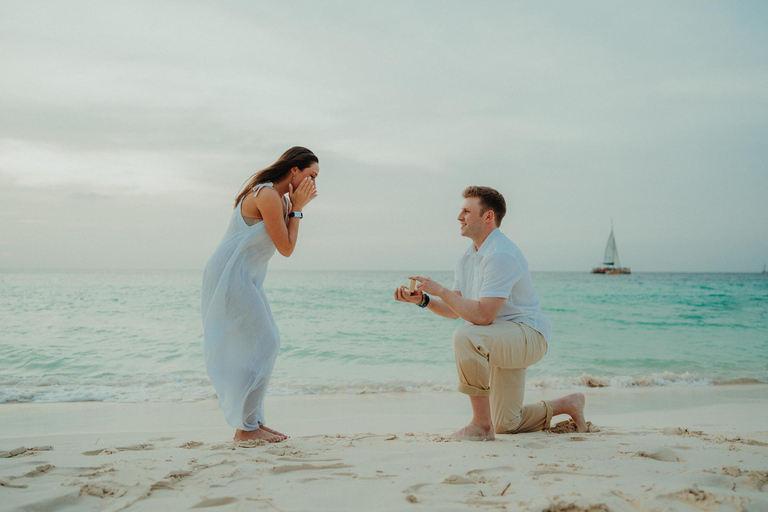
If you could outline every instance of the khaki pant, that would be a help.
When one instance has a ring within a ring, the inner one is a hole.
[[[547,343],[542,334],[523,323],[503,321],[486,326],[467,324],[454,330],[453,341],[459,380],[458,390],[470,396],[490,396],[491,414],[495,432],[500,434],[538,431],[549,428],[552,417],[552,405],[547,401],[523,406],[526,368],[541,360],[547,351]]]

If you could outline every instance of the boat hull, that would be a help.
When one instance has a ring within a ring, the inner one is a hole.
[[[631,270],[628,268],[621,268],[604,267],[600,267],[592,269],[591,274],[607,274],[611,275],[616,274],[631,274]]]

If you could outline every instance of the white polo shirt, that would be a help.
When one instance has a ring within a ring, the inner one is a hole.
[[[540,332],[548,342],[551,335],[551,322],[542,312],[529,270],[527,262],[520,249],[497,228],[491,232],[477,251],[472,243],[457,262],[453,290],[460,292],[463,297],[475,300],[488,297],[506,298],[493,322],[510,321],[523,323]]]

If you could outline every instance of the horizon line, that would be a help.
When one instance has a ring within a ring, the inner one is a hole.
[[[199,272],[203,272],[205,268],[141,268],[137,267],[131,268],[112,268],[108,267],[90,268],[64,267],[16,267],[4,268],[0,267],[0,272],[38,271],[57,272],[107,272],[111,271],[120,272]],[[315,268],[317,269],[299,268],[295,269],[271,269],[274,272],[399,272],[412,273],[416,271],[445,272],[453,272],[454,269],[375,269]],[[632,271],[630,275],[637,273],[641,274],[664,273],[687,274],[763,274],[762,269],[754,271],[729,271],[707,270],[646,270]],[[591,274],[591,270],[546,270],[539,269],[529,271],[533,273],[582,273]]]

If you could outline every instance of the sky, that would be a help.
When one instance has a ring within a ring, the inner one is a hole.
[[[505,196],[509,210],[500,229],[521,247],[533,271],[587,271],[601,262],[612,221],[622,264],[635,271],[757,272],[768,259],[768,5],[761,1],[719,2],[698,1],[474,2],[438,1],[374,2],[145,1],[0,1],[0,269],[202,269],[224,233],[242,183],[293,145],[307,146],[320,157],[319,196],[305,208],[297,249],[288,260],[276,253],[270,265],[277,269],[449,270],[470,241],[459,234],[458,216],[462,190],[469,185],[492,186]]]

